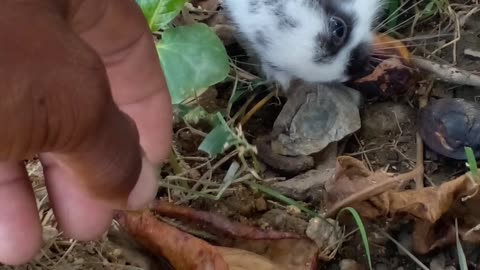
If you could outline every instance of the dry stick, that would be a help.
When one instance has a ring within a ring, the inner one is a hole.
[[[263,106],[265,106],[268,101],[275,96],[275,91],[271,91],[270,93],[259,102],[242,118],[240,123],[241,125],[245,125],[255,113],[259,111]]]
[[[418,58],[412,58],[412,60],[416,66],[441,80],[448,82],[459,84],[463,84],[478,87],[480,87],[480,76],[471,73],[465,70],[433,62],[429,60]]]
[[[416,132],[416,142],[417,146],[416,151],[416,169],[421,170],[421,173],[419,173],[416,178],[415,176],[416,190],[420,189],[424,187],[424,146],[423,141],[419,133],[420,132]],[[419,105],[420,109],[424,108],[428,103],[428,93],[427,96],[420,96],[419,99]]]
[[[417,171],[417,174],[414,179],[415,181],[416,186],[415,186],[417,190],[422,189],[424,186],[424,167],[423,162],[424,164],[424,159],[423,150],[424,152],[423,142],[421,137],[419,133],[417,131],[416,136],[416,145],[417,143],[416,152],[416,165],[414,171]]]
[[[416,177],[419,173],[423,173],[423,165],[421,169],[418,165],[414,170],[406,173],[400,174],[387,180],[371,186],[363,190],[348,197],[337,203],[329,210],[325,213],[324,217],[331,218],[335,215],[343,208],[353,204],[353,203],[365,200],[383,193],[391,189],[400,183],[410,180]]]

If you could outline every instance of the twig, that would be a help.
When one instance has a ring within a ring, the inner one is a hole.
[[[332,218],[343,208],[353,204],[353,203],[365,200],[383,193],[387,191],[398,184],[415,178],[418,174],[423,173],[423,165],[421,169],[418,165],[414,170],[403,174],[400,174],[387,180],[373,185],[357,193],[355,193],[332,206],[330,210],[328,210],[324,216],[327,218]]]
[[[416,66],[425,71],[430,73],[438,79],[448,82],[473,86],[480,87],[480,77],[465,70],[433,62],[429,60],[418,58],[412,58],[412,60]]]
[[[255,113],[259,111],[273,96],[274,98],[275,93],[276,92],[272,91],[270,93],[259,102],[242,118],[240,123],[241,125],[245,125]]]

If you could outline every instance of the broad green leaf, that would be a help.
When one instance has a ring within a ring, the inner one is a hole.
[[[139,5],[143,12],[143,13],[147,20],[149,27],[152,32],[164,28],[179,14],[182,9],[184,5],[188,0],[136,0],[137,4]]]
[[[162,40],[157,45],[157,49],[170,92],[173,104],[177,104],[196,97],[209,87],[224,80],[228,75],[230,67],[227,52],[222,42],[215,33],[205,24],[199,23],[191,25],[178,27],[166,30],[162,36]]]
[[[219,122],[216,126],[205,138],[201,144],[198,149],[206,153],[211,157],[214,157],[221,154],[235,142],[235,137],[231,129],[230,129],[220,113],[217,113],[217,117]]]

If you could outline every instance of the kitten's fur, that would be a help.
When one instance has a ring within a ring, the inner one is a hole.
[[[382,4],[380,0],[223,0],[227,11],[237,28],[241,38],[245,40],[249,48],[261,62],[262,69],[270,80],[277,81],[286,90],[292,80],[299,79],[308,82],[318,83],[341,82],[349,80],[356,72],[360,72],[367,64],[373,37],[372,27]],[[345,23],[347,35],[341,45],[331,41],[332,32],[331,17],[338,17]]]

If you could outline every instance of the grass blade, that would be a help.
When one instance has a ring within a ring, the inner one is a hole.
[[[360,216],[357,211],[353,208],[349,207],[346,207],[341,210],[337,216],[337,220],[342,213],[346,211],[350,212],[354,219],[360,232],[363,243],[364,246],[370,270],[373,270],[372,262],[371,257],[368,239],[366,231]]]
[[[311,210],[299,203],[292,199],[291,199],[276,191],[267,187],[263,186],[251,181],[246,181],[245,183],[256,189],[286,204],[294,206],[301,210],[312,217],[320,217],[317,213]]]
[[[469,168],[472,175],[475,177],[478,175],[478,171],[477,162],[474,154],[472,148],[468,147],[465,147],[465,150]]]
[[[458,232],[458,222],[456,218],[455,220],[456,239],[456,241],[457,253],[459,262],[460,270],[468,270],[468,267],[464,251],[463,250],[460,240]]]

